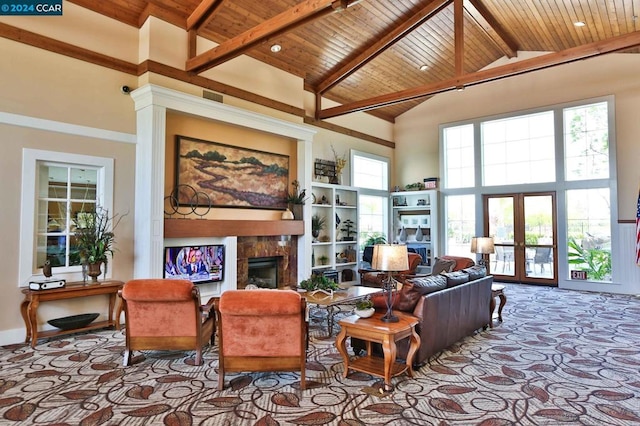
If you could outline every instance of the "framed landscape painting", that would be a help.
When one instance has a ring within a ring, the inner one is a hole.
[[[289,156],[233,146],[184,136],[176,135],[176,188],[180,185],[189,185],[199,192],[206,194],[214,207],[228,207],[284,210],[288,206],[286,201],[288,186]],[[190,205],[194,200],[179,190],[178,203],[182,205]],[[196,197],[198,203],[206,197]]]

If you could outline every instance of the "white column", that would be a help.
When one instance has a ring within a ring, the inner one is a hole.
[[[166,108],[148,103],[136,101],[137,119],[137,131],[138,137],[136,150],[135,209],[134,257],[134,278],[161,278],[163,269],[164,215],[164,195],[166,116]]]

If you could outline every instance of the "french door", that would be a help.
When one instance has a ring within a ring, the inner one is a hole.
[[[557,245],[556,196],[555,192],[535,192],[492,195],[483,195],[484,217],[484,234],[494,238],[494,253],[490,255],[489,269],[498,281],[522,282],[557,286]]]

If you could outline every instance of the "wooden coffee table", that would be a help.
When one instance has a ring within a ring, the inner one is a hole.
[[[420,338],[414,329],[419,320],[414,316],[401,312],[393,311],[400,321],[393,323],[389,323],[379,320],[385,314],[377,311],[371,318],[361,318],[355,315],[344,318],[339,321],[341,328],[336,340],[336,346],[344,361],[344,377],[346,378],[350,369],[362,372],[383,378],[385,385],[385,390],[391,389],[391,378],[406,372],[413,378],[412,360],[420,345]],[[345,342],[347,337],[365,339],[367,355],[350,361]],[[405,364],[396,363],[397,348],[396,350],[396,342],[410,336],[410,346]],[[384,358],[372,356],[372,342],[382,343]]]
[[[327,317],[328,335],[331,336],[333,332],[334,321],[334,317],[336,313],[341,311],[340,305],[349,304],[354,304],[358,301],[371,294],[381,292],[382,289],[355,285],[333,292],[332,296],[322,292],[307,292],[302,294],[308,304],[315,305],[315,307],[327,310]]]

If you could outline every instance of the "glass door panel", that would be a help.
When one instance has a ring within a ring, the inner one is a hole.
[[[509,281],[557,285],[556,240],[555,193],[514,193],[516,194],[484,195],[485,216],[484,234],[494,238],[495,253],[490,255],[490,271],[498,281]]]
[[[514,212],[515,204],[513,195],[505,195],[501,196],[489,197],[487,201],[487,211],[488,231],[487,235],[493,237],[494,241],[495,253],[490,256],[490,271],[495,275],[503,275],[512,277],[515,275],[514,252],[514,239],[515,219]]]
[[[550,280],[554,280],[556,272],[555,259],[555,217],[555,199],[552,194],[532,195],[524,194],[524,245],[526,264],[525,272],[527,278]]]

